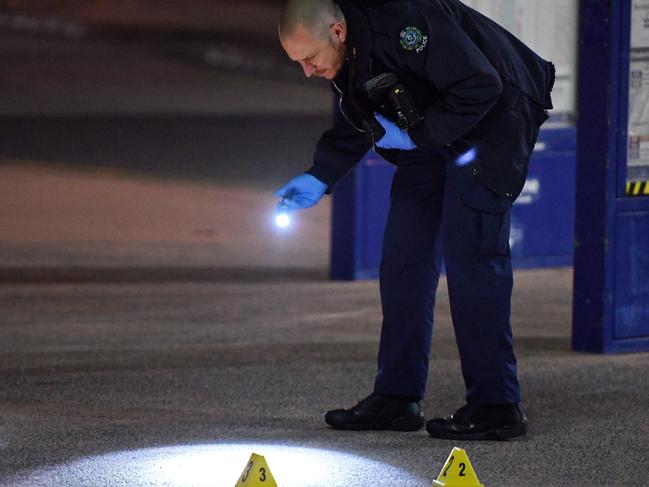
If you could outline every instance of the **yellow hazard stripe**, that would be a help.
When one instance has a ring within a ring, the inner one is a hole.
[[[649,181],[628,181],[626,184],[626,196],[640,196],[649,195]]]

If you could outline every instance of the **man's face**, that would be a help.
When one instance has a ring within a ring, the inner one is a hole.
[[[346,32],[345,25],[341,23],[336,23],[330,26],[329,37],[323,39],[316,36],[299,24],[292,34],[286,38],[280,39],[282,46],[291,60],[300,63],[306,77],[318,76],[330,80],[334,78],[342,68],[345,57],[345,36]]]

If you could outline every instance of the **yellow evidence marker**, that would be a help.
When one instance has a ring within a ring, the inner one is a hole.
[[[475,472],[464,449],[454,447],[449,456],[437,479],[433,481],[432,487],[485,487],[479,481]]]
[[[253,453],[250,458],[239,479],[235,486],[236,487],[278,487],[276,482],[270,470],[264,457],[260,455]]]

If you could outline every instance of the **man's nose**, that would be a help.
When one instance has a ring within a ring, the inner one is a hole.
[[[302,63],[302,66],[305,76],[309,78],[313,76],[313,75],[316,71],[316,69],[313,65],[306,63]]]

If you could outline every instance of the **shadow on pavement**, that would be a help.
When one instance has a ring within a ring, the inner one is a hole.
[[[0,159],[33,160],[118,168],[158,175],[196,180],[238,181],[248,183],[273,181],[280,182],[309,167],[315,142],[329,123],[329,115],[243,116],[146,115],[140,116],[97,115],[88,116],[0,119]]]

